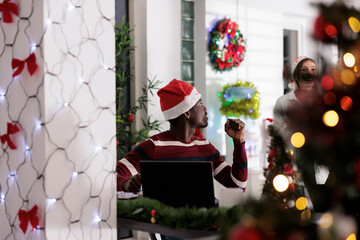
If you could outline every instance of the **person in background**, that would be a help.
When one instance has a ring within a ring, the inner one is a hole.
[[[290,138],[290,133],[287,115],[287,112],[291,106],[291,105],[300,103],[301,104],[306,104],[311,103],[314,89],[316,91],[317,71],[317,66],[314,60],[305,56],[301,56],[296,59],[292,65],[291,70],[291,84],[294,84],[294,90],[291,91],[277,99],[275,106],[273,110],[274,122],[274,128],[282,135],[284,139],[288,141]]]
[[[138,163],[142,160],[190,160],[211,161],[213,166],[214,178],[219,182],[226,187],[232,187],[241,188],[245,191],[248,173],[244,136],[245,124],[239,119],[228,119],[223,129],[234,141],[233,163],[230,167],[222,158],[219,151],[206,139],[198,136],[194,136],[196,128],[205,128],[208,124],[207,109],[203,103],[200,92],[196,88],[181,80],[174,79],[156,93],[160,99],[161,109],[165,119],[170,122],[170,129],[161,133],[155,135],[140,143],[122,159],[118,161],[116,169],[117,177],[117,190],[121,191],[138,193],[141,187],[141,175]]]
[[[305,56],[299,56],[294,62],[291,69],[291,80],[294,84],[294,90],[282,96],[277,100],[273,111],[274,117],[274,129],[278,131],[291,148],[290,139],[292,132],[289,128],[289,124],[287,116],[295,104],[313,104],[315,93],[317,90],[317,83],[318,77],[317,66],[314,60]],[[294,153],[295,164],[301,169],[308,169],[301,172],[303,181],[305,188],[305,196],[308,196],[309,204],[316,212],[326,212],[329,208],[330,190],[326,181],[332,181],[332,175],[326,167],[317,165],[313,159],[307,159],[307,161],[301,161],[298,157],[295,150]]]

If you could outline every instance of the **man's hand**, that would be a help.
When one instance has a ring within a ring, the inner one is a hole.
[[[226,123],[225,124],[225,131],[234,141],[238,141],[241,143],[245,142],[244,141],[245,123],[243,122],[239,119],[228,119]]]
[[[141,174],[137,174],[131,177],[127,180],[122,183],[122,187],[123,191],[127,192],[131,192],[135,193],[135,194],[139,192],[141,187]]]

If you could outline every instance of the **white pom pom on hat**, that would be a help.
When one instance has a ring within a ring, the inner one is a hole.
[[[160,104],[162,112],[164,116],[165,120],[169,120],[174,119],[191,109],[197,102],[201,97],[201,95],[197,89],[189,84],[180,80],[174,79],[165,86],[158,91],[157,94],[160,98]]]

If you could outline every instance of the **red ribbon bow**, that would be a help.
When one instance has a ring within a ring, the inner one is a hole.
[[[35,53],[31,53],[29,57],[27,59],[23,60],[21,60],[13,58],[12,61],[12,67],[14,71],[16,69],[12,76],[14,77],[19,75],[23,70],[25,66],[25,63],[27,63],[28,72],[29,72],[31,76],[33,75],[36,70],[37,70],[38,66],[36,62],[36,57]]]
[[[3,135],[0,138],[3,145],[6,141],[7,142],[10,149],[15,149],[17,148],[13,142],[12,141],[10,137],[11,134],[15,134],[15,133],[20,131],[19,127],[16,124],[12,125],[11,123],[7,123],[7,133]]]
[[[13,22],[11,13],[16,14],[14,15],[18,16],[18,7],[15,3],[10,1],[11,0],[5,0],[1,3],[0,4],[0,12],[2,12],[3,22],[6,23],[11,23]]]
[[[18,213],[20,222],[20,227],[24,233],[25,234],[29,223],[29,221],[34,230],[38,226],[39,222],[39,219],[37,215],[38,206],[35,204],[33,208],[29,211],[22,210],[20,209]]]

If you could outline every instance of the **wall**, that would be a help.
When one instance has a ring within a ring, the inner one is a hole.
[[[18,1],[19,16],[14,15],[11,23],[0,22],[0,68],[1,72],[0,85],[0,133],[3,137],[8,132],[7,123],[17,125],[20,131],[11,133],[9,137],[16,147],[11,149],[9,141],[2,143],[0,150],[0,239],[117,239],[116,226],[116,177],[114,172],[116,163],[115,114],[115,57],[114,26],[115,18],[114,1],[77,1],[76,5],[67,0],[57,1],[34,0],[32,1]],[[34,225],[30,223],[21,229],[20,217],[30,212],[33,219],[39,218],[39,223]],[[12,59],[18,59],[25,67],[18,76],[11,76],[17,70],[12,68]],[[39,66],[31,72],[32,61],[28,58],[31,53],[35,57],[34,62]]]

